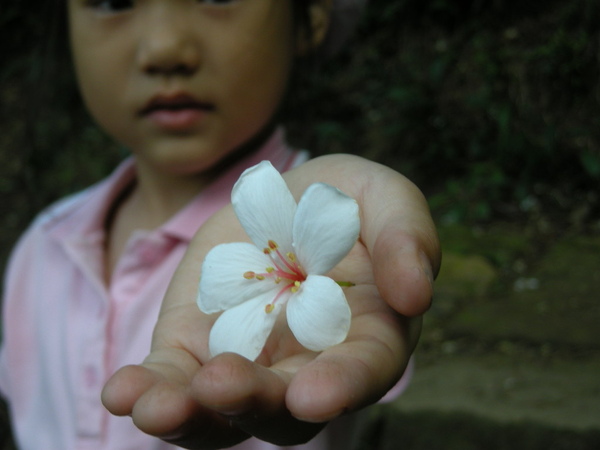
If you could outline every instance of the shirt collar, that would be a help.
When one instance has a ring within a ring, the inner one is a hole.
[[[278,128],[259,150],[242,158],[231,166],[216,180],[208,186],[185,207],[160,228],[162,232],[181,240],[190,242],[198,228],[211,216],[230,202],[232,188],[240,176],[246,169],[255,165],[264,160],[268,160],[281,172],[288,170],[294,165],[296,154],[286,143],[284,129]]]
[[[95,186],[67,198],[50,207],[43,216],[44,224],[56,238],[63,241],[97,243],[104,240],[105,234],[104,227],[107,215],[115,201],[135,180],[135,158],[128,158],[120,164],[110,176]],[[217,211],[229,203],[232,187],[244,170],[264,160],[269,160],[281,173],[294,166],[297,155],[286,143],[284,129],[278,128],[258,151],[244,157],[232,165],[218,178],[208,186],[181,210],[154,232],[161,233],[183,241],[189,242],[202,224]]]
[[[133,157],[125,160],[115,169],[111,175],[100,182],[80,192],[67,197],[50,206],[41,216],[42,226],[46,227],[52,236],[61,241],[84,242],[92,242],[99,241],[104,239],[105,222],[111,208],[119,195],[132,184],[135,178],[135,167]]]

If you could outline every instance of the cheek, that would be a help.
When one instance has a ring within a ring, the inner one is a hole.
[[[105,75],[102,65],[98,63],[99,58],[90,56],[96,52],[90,51],[85,52],[82,45],[73,47],[73,55],[76,73],[80,91],[87,106],[92,111],[97,108],[106,94],[105,90],[109,84],[101,82]]]
[[[221,67],[235,80],[232,84],[236,86],[236,95],[253,101],[256,108],[262,110],[269,109],[274,110],[281,100],[287,87],[293,60],[295,56],[295,42],[289,6],[284,6],[283,2],[274,6],[259,19],[254,20],[249,24],[240,24],[236,32],[223,39],[220,55],[225,58]]]
[[[97,51],[79,54],[76,61],[76,73],[82,98],[88,110],[95,120],[110,133],[113,133],[123,126],[125,120],[127,93],[123,86],[124,81],[120,75],[119,69],[115,64],[105,63],[111,58],[101,58]]]
[[[78,71],[78,77],[81,94],[88,108],[93,113],[105,109],[105,102],[109,96],[109,83],[103,83],[99,81],[104,78],[102,72],[103,71],[90,70],[90,65],[86,69]]]
[[[231,84],[235,86],[235,96],[254,108],[256,113],[273,113],[279,105],[287,88],[292,65],[293,55],[291,46],[282,43],[275,45],[271,42],[265,43],[256,42],[255,45],[249,46],[236,53],[235,57],[230,60],[230,67],[236,67],[230,72],[234,80]]]
[[[114,112],[114,106],[118,104],[123,97],[123,75],[126,46],[128,42],[118,38],[114,32],[111,36],[103,30],[96,32],[84,17],[79,22],[75,21],[71,31],[71,50],[80,92],[87,107],[93,115],[104,114],[110,109]]]

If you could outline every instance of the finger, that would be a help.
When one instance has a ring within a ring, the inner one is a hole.
[[[347,412],[356,410],[379,400],[395,385],[402,375],[408,362],[412,346],[409,328],[406,322],[411,319],[403,318],[386,306],[388,310],[355,316],[347,339],[343,344],[329,348],[323,352],[311,363],[300,369],[290,384],[287,394],[287,405],[293,415],[301,420],[318,422],[327,421]]]
[[[305,442],[316,435],[323,427],[324,423],[303,423],[291,415],[286,406],[286,394],[288,385],[293,375],[284,371],[275,371],[250,361],[236,354],[229,353],[217,356],[203,366],[194,379],[193,386],[194,398],[203,406],[219,412],[230,419],[236,426],[260,439],[279,445],[293,445]]]
[[[122,416],[130,415],[136,426],[144,432],[185,448],[210,448],[231,446],[245,440],[249,435],[236,427],[234,423],[219,415],[202,407],[189,394],[189,389],[183,384],[168,381],[164,374],[173,370],[152,370],[146,367],[130,365],[122,368],[113,375],[103,390],[102,401],[111,413]]]
[[[141,430],[169,442],[185,448],[206,449],[228,447],[236,444],[248,438],[247,434],[242,431],[226,418],[198,404],[190,394],[189,386],[164,381],[156,384],[142,395],[135,405],[133,411],[132,418],[136,426]]]
[[[118,416],[124,416],[131,415],[135,404],[142,394],[159,381],[155,373],[141,366],[129,365],[118,370],[108,381],[104,387],[101,396],[102,403],[107,409],[111,413]]]
[[[102,395],[102,401],[110,412],[117,415],[130,415],[138,428],[147,433],[157,436],[167,435],[183,426],[193,405],[185,392],[186,380],[190,379],[192,371],[197,370],[198,364],[182,363],[179,367],[165,359],[165,351],[151,353],[147,359],[155,362],[147,362],[142,366],[131,365],[123,367],[114,374],[105,385]],[[181,367],[188,369],[187,375]]]
[[[330,155],[309,161],[295,171],[287,172],[286,177],[296,195],[301,194],[310,182],[321,181],[334,185],[358,201],[361,213],[361,238],[372,258],[376,284],[385,300],[398,312],[407,316],[416,316],[424,313],[430,306],[433,291],[432,282],[439,269],[441,255],[437,232],[431,217],[426,200],[418,188],[406,178],[385,166],[347,155]],[[305,172],[311,174],[310,180],[304,176]]]
[[[428,206],[422,194],[410,181],[398,174],[382,166],[378,175],[383,182],[368,184],[363,192],[363,231],[361,236],[372,257],[375,281],[383,298],[400,313],[407,316],[414,316],[422,314],[429,308],[433,294],[433,278],[439,267],[440,251],[436,229],[430,215]],[[378,199],[377,203],[371,199]]]
[[[383,298],[400,313],[406,316],[417,316],[425,313],[430,306],[433,296],[433,287],[434,273],[437,273],[437,263],[434,270],[434,262],[439,260],[438,250],[427,250],[426,248],[436,248],[437,244],[433,243],[427,246],[417,239],[414,234],[407,233],[401,224],[390,222],[385,226],[380,228],[373,240],[369,242],[373,265],[373,271],[375,282]]]

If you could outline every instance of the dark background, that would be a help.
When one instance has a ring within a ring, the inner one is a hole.
[[[599,2],[591,0],[528,2],[520,0],[433,0],[373,0],[356,35],[342,53],[318,67],[305,67],[298,94],[292,95],[285,114],[293,143],[317,154],[336,152],[354,153],[387,164],[412,178],[429,196],[436,216],[445,221],[484,222],[499,218],[520,221],[530,210],[540,208],[563,226],[589,224],[598,211],[598,183],[600,179],[600,114],[598,110],[600,63]],[[49,28],[65,29],[61,22],[54,24],[47,9],[52,0],[18,0],[5,4],[0,11],[2,63],[0,70],[0,192],[3,196],[3,217],[19,228],[41,206],[58,197],[85,186],[105,175],[126,152],[107,140],[90,121],[79,102],[65,52],[53,52],[62,45],[61,33],[48,34]]]

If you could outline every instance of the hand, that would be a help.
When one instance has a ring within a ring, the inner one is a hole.
[[[350,155],[331,155],[310,161],[283,176],[297,198],[309,185],[320,180],[335,186],[359,202],[362,225],[360,239],[351,252],[331,273],[333,279],[352,281],[356,285],[345,290],[353,315],[350,331],[345,342],[319,353],[311,352],[299,346],[285,326],[276,327],[260,357],[254,363],[236,354],[223,354],[211,359],[208,353],[208,335],[215,318],[201,313],[195,302],[202,261],[210,249],[220,242],[248,241],[230,206],[217,213],[199,230],[171,282],[154,333],[151,352],[141,366],[125,366],[108,381],[103,393],[103,403],[115,415],[129,415],[141,430],[183,447],[206,448],[230,446],[252,436],[280,445],[292,445],[309,440],[331,419],[377,401],[397,382],[404,370],[420,334],[420,316],[430,307],[432,283],[440,262],[438,238],[427,205],[420,191],[404,177],[383,166]]]

